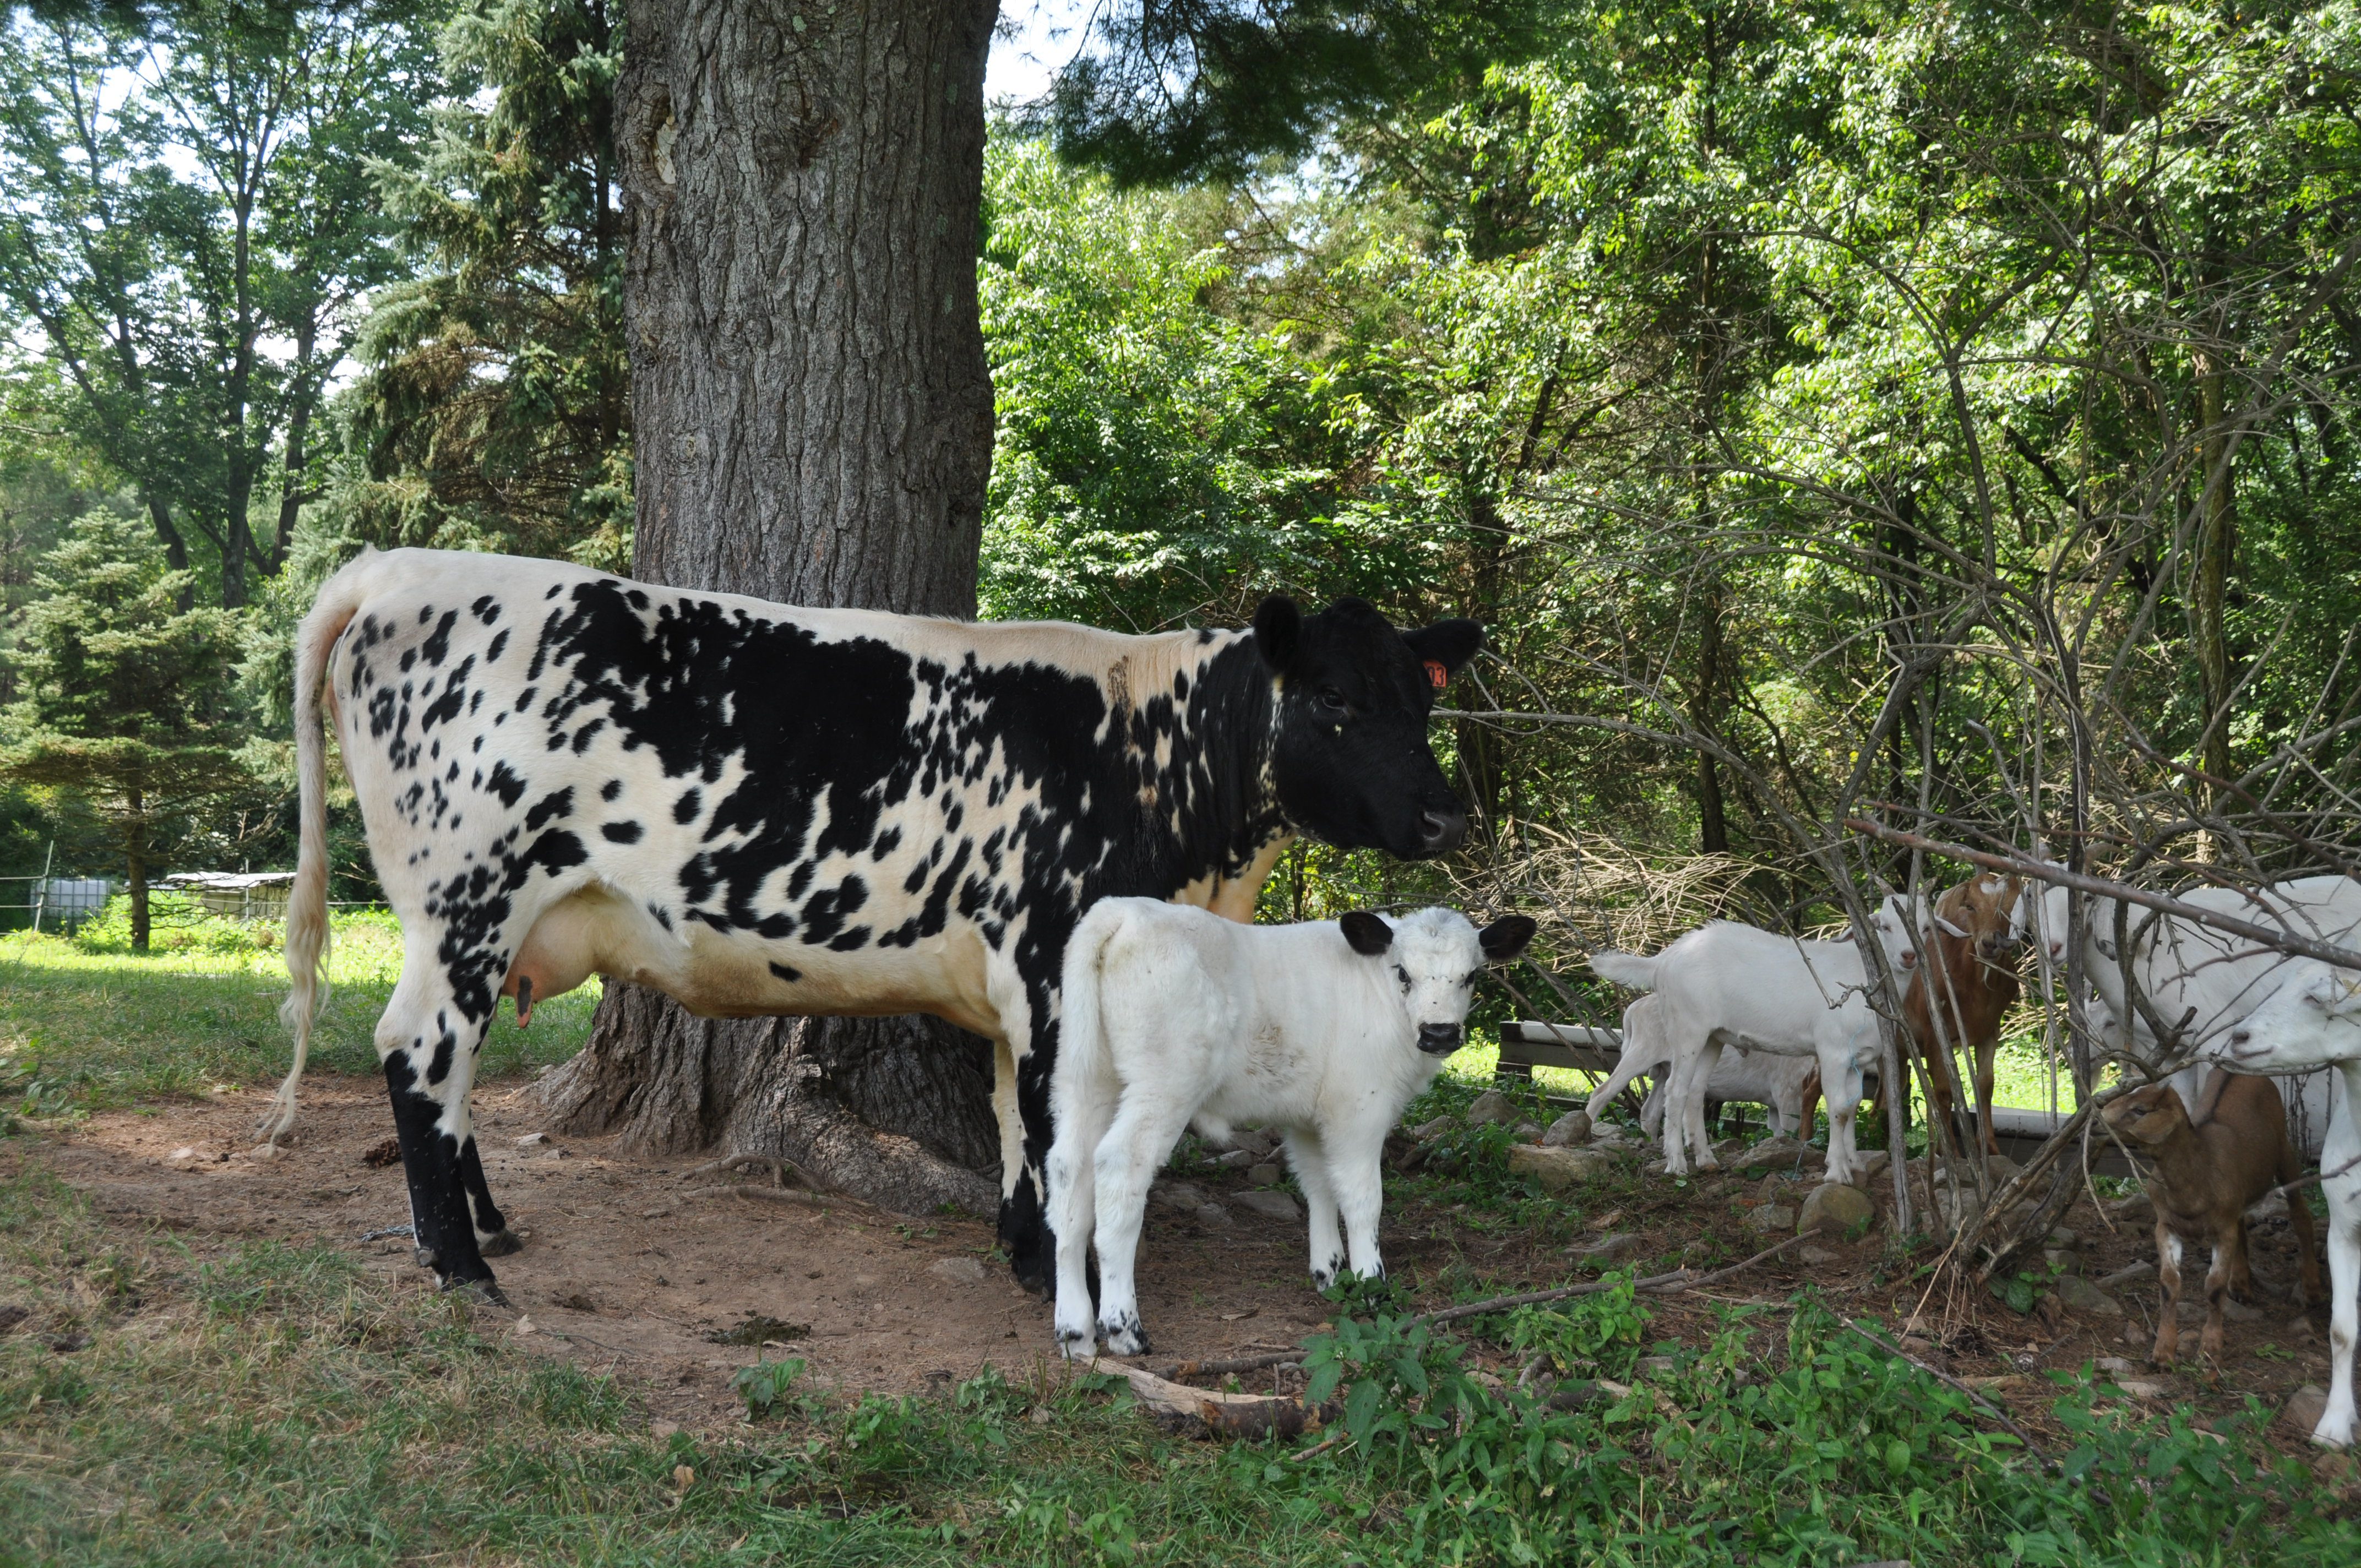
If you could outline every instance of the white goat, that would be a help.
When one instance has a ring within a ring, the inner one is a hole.
[[[1308,1208],[1312,1281],[1324,1289],[1346,1260],[1362,1276],[1382,1272],[1377,1242],[1384,1135],[1462,1042],[1474,981],[1486,965],[1515,959],[1535,931],[1531,918],[1508,916],[1479,931],[1455,911],[1429,908],[1395,919],[1357,912],[1338,921],[1255,928],[1190,907],[1132,897],[1098,902],[1077,926],[1064,957],[1062,1042],[1050,1084],[1056,1137],[1047,1161],[1049,1214],[1057,1240],[1056,1340],[1067,1356],[1088,1355],[1094,1340],[1085,1257],[1094,1241],[1101,1273],[1097,1327],[1113,1354],[1140,1354],[1149,1344],[1137,1311],[1133,1266],[1149,1183],[1185,1127],[1224,1138],[1237,1121],[1279,1126]]]
[[[1861,1096],[1862,1075],[1882,1058],[1882,1039],[1861,952],[1856,943],[1800,940],[1730,922],[1713,922],[1677,939],[1652,958],[1606,950],[1591,956],[1592,969],[1615,983],[1657,992],[1664,1005],[1656,1023],[1660,1059],[1669,1059],[1664,1140],[1667,1174],[1687,1175],[1691,1148],[1700,1168],[1718,1168],[1704,1126],[1705,1091],[1725,1045],[1742,1044],[1748,1050],[1816,1058],[1829,1113],[1828,1180],[1850,1182],[1855,1167],[1854,1117]],[[1916,944],[1891,898],[1872,918],[1872,932],[1898,970],[1916,962]]]
[[[2354,1354],[2361,1326],[2361,975],[2315,959],[2297,959],[2288,965],[2275,992],[2225,1034],[2221,1059],[2243,1071],[2281,1073],[2333,1066],[2341,1091],[2333,1106],[2320,1164],[2328,1209],[2332,1366],[2330,1398],[2312,1438],[2325,1446],[2348,1448],[2356,1437]]]
[[[1765,1105],[1773,1132],[1808,1138],[1810,1130],[1802,1126],[1804,1103],[1818,1070],[1814,1058],[1758,1052],[1739,1046],[1722,1052],[1705,1088],[1708,1102],[1738,1102]],[[1593,1093],[1586,1111],[1595,1123],[1615,1094],[1636,1078],[1646,1074],[1654,1080],[1642,1109],[1641,1125],[1648,1136],[1659,1135],[1664,1115],[1669,1053],[1655,1025],[1661,1000],[1651,992],[1637,999],[1623,1011],[1620,1052],[1613,1074]]]

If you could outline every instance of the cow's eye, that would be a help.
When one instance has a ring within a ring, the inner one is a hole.
[[[1483,970],[1479,969],[1469,972],[1462,981],[1463,986],[1471,987],[1481,978]]]
[[[1347,705],[1344,695],[1333,686],[1322,687],[1315,696],[1315,701],[1323,711],[1341,715],[1346,711]]]
[[[1411,979],[1405,968],[1397,964],[1394,970],[1404,992],[1407,993],[1411,988]]]

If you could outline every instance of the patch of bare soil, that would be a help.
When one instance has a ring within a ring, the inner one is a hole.
[[[994,1365],[1013,1378],[1038,1376],[1053,1356],[1049,1303],[1019,1288],[1005,1266],[991,1259],[993,1223],[963,1217],[906,1218],[850,1203],[812,1209],[691,1190],[681,1179],[708,1157],[643,1160],[579,1137],[523,1145],[542,1114],[520,1081],[479,1085],[475,1123],[489,1182],[524,1249],[492,1263],[512,1306],[516,1343],[648,1384],[656,1409],[688,1425],[736,1411],[730,1374],[762,1354],[803,1356],[819,1381],[847,1389],[917,1392]],[[307,1082],[297,1145],[254,1159],[256,1094],[99,1114],[44,1146],[38,1158],[113,1218],[203,1235],[328,1242],[356,1252],[372,1270],[429,1288],[406,1237],[361,1238],[409,1221],[401,1165],[366,1160],[391,1135],[383,1092],[360,1080],[315,1078]],[[1141,1251],[1138,1288],[1159,1353],[1216,1357],[1292,1344],[1323,1320],[1328,1308],[1307,1280],[1301,1227],[1224,1204],[1218,1221],[1152,1207]],[[774,1322],[720,1343],[752,1317]]]
[[[643,1161],[589,1138],[528,1143],[541,1113],[522,1081],[483,1084],[477,1097],[478,1140],[494,1192],[526,1246],[494,1263],[515,1313],[487,1308],[479,1323],[506,1322],[516,1344],[620,1376],[641,1388],[653,1417],[708,1427],[737,1414],[730,1373],[765,1354],[806,1357],[817,1380],[844,1391],[920,1392],[994,1365],[1014,1380],[1056,1374],[1048,1303],[1023,1291],[992,1253],[992,1223],[970,1218],[909,1219],[847,1203],[817,1209],[687,1190],[682,1179],[708,1157]],[[2140,1402],[2211,1420],[2254,1394],[2275,1409],[2301,1383],[2326,1384],[2325,1312],[2298,1303],[2293,1238],[2283,1219],[2256,1226],[2252,1252],[2261,1295],[2232,1322],[2220,1363],[2196,1355],[2197,1322],[2185,1321],[2180,1368],[2147,1365],[2158,1296],[2153,1279],[2109,1288],[2124,1316],[2058,1309],[2020,1316],[1977,1291],[1924,1296],[1923,1254],[1899,1267],[1878,1234],[1851,1245],[1828,1237],[1708,1289],[1657,1299],[1657,1337],[1700,1344],[1726,1304],[1775,1305],[1810,1283],[1845,1315],[1889,1325],[1923,1307],[1922,1337],[1906,1347],[2003,1404],[2036,1432],[2052,1434],[2047,1372],[2113,1357]],[[300,1144],[267,1160],[250,1157],[256,1095],[99,1114],[35,1155],[115,1219],[225,1241],[258,1236],[326,1241],[357,1252],[368,1266],[420,1290],[432,1287],[405,1238],[361,1239],[408,1220],[400,1166],[365,1161],[390,1135],[390,1116],[374,1083],[317,1077],[307,1086]],[[1268,1217],[1237,1202],[1245,1178],[1227,1171],[1165,1189],[1149,1210],[1138,1266],[1142,1306],[1162,1363],[1245,1356],[1295,1346],[1330,1310],[1307,1281],[1301,1221]],[[1433,1307],[1445,1273],[1507,1293],[1560,1282],[1587,1256],[1655,1268],[1744,1257],[1765,1245],[1746,1218],[1762,1202],[1799,1199],[1776,1178],[1709,1181],[1685,1191],[1657,1179],[1642,1181],[1572,1241],[1516,1230],[1484,1232],[1391,1182],[1382,1245],[1391,1271]],[[2072,1266],[2095,1280],[2154,1254],[2147,1224],[2110,1227],[2085,1200],[2063,1222],[2078,1234]],[[1504,1347],[1474,1345],[1477,1365],[1513,1378],[1517,1362]],[[2273,1439],[2309,1456],[2302,1434],[2279,1422]],[[2183,1301],[2202,1303],[2202,1274],[2193,1273]],[[1755,1348],[1776,1355],[1776,1318]]]

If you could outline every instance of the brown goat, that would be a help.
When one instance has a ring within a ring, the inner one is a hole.
[[[2205,1082],[2194,1117],[2169,1083],[2152,1084],[2107,1105],[2104,1121],[2156,1164],[2147,1189],[2155,1209],[2162,1303],[2151,1359],[2168,1365],[2178,1356],[2182,1242],[2206,1243],[2213,1251],[2206,1285],[2208,1309],[2200,1348],[2208,1358],[2221,1355],[2225,1296],[2252,1294],[2244,1211],[2271,1190],[2301,1175],[2301,1160],[2286,1135],[2285,1107],[2278,1083],[2268,1078],[2229,1074],[2216,1069]],[[2323,1299],[2312,1216],[2300,1198],[2290,1197],[2288,1212],[2301,1247],[2300,1266],[2306,1305]]]
[[[2017,877],[1988,873],[1949,889],[1935,903],[1933,929],[1923,934],[1930,961],[1920,962],[1905,993],[1903,1007],[1907,1034],[1927,1067],[1931,1091],[1930,1125],[1955,1129],[1951,1053],[1965,1047],[1973,1050],[1976,1122],[1986,1153],[2000,1153],[1992,1120],[1995,1055],[2002,1020],[2021,992],[2014,960],[2022,932],[2024,883]],[[1940,1008],[1939,1032],[1929,1007]]]

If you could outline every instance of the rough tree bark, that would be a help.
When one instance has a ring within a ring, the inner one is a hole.
[[[633,0],[615,136],[629,231],[625,295],[637,456],[635,575],[650,581],[798,603],[972,617],[993,417],[975,279],[984,133],[983,81],[996,0]],[[609,984],[586,1050],[549,1080],[545,1098],[566,1130],[620,1132],[636,1147],[665,1153],[713,1145],[789,1157],[832,1185],[907,1212],[954,1201],[989,1214],[997,1203],[990,1045],[932,1018],[697,1020],[656,993]]]

